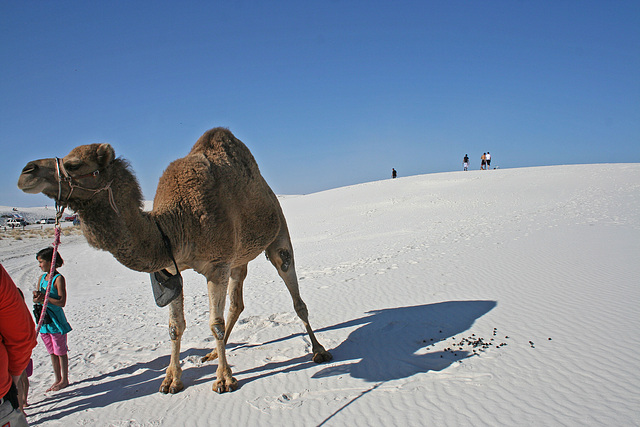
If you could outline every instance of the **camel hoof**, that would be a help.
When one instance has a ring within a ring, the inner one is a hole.
[[[213,351],[206,355],[201,358],[201,363],[202,363],[215,360],[218,357],[217,352],[215,349],[214,351]]]
[[[183,385],[178,385],[180,386],[171,386],[169,389],[169,393],[171,394],[175,394],[183,390]]]
[[[236,379],[231,376],[231,380],[216,380],[213,386],[213,390],[220,394],[227,392],[235,391],[238,387],[238,383]]]
[[[323,349],[322,351],[315,352],[312,359],[315,363],[320,363],[327,362],[331,360],[332,360],[332,355],[327,351]]]
[[[184,387],[181,381],[176,382],[176,381],[173,382],[169,384],[163,382],[163,383],[160,388],[159,391],[164,394],[175,394],[183,390]]]

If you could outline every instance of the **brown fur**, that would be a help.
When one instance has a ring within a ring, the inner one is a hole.
[[[142,195],[137,181],[125,160],[117,158],[110,144],[94,144],[75,147],[62,161],[70,176],[78,177],[75,190],[63,182],[59,198],[80,215],[83,233],[92,246],[109,251],[124,265],[136,271],[153,272],[164,268],[175,270],[157,227],[156,221],[171,241],[174,255],[180,270],[191,268],[207,277],[210,311],[210,327],[216,339],[216,348],[204,360],[220,359],[213,389],[219,392],[230,391],[238,387],[226,360],[224,348],[233,327],[243,309],[242,288],[247,272],[247,263],[264,251],[289,289],[297,313],[304,323],[312,343],[313,360],[319,363],[331,359],[331,355],[318,343],[309,324],[307,309],[299,294],[292,249],[286,222],[277,198],[262,177],[255,161],[248,148],[227,129],[215,128],[202,135],[187,156],[171,163],[160,178],[152,212],[142,212]],[[180,342],[186,325],[183,310],[183,294],[170,304],[169,330],[172,341],[171,361],[160,389],[164,393],[175,393],[183,389],[179,364]],[[43,159],[30,162],[24,168],[18,183],[19,188],[30,193],[40,192],[56,200],[59,192],[55,159]],[[223,319],[225,300],[228,292],[230,304],[226,325]],[[109,191],[112,191],[117,214],[109,201]],[[97,170],[98,176],[88,175]],[[103,189],[110,183],[111,190]]]

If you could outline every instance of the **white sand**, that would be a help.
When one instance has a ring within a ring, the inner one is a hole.
[[[435,174],[370,183],[309,195],[281,198],[295,247],[301,289],[319,339],[335,356],[332,362],[320,366],[310,361],[310,346],[284,285],[263,255],[251,263],[245,287],[246,308],[231,337],[227,355],[241,387],[236,392],[219,395],[211,390],[216,364],[198,362],[214,345],[209,329],[205,279],[190,271],[184,273],[187,326],[182,345],[183,391],[173,396],[157,392],[169,358],[168,309],[155,307],[147,274],[134,272],[118,264],[110,254],[90,248],[81,236],[64,236],[60,250],[67,263],[61,270],[68,282],[69,300],[66,311],[74,330],[69,334],[71,386],[56,393],[43,392],[54,381],[49,359],[42,343],[36,347],[28,413],[31,425],[170,426],[278,426],[567,425],[640,426],[640,163],[548,167]],[[5,235],[0,242],[0,260],[24,292],[29,292],[40,275],[34,254],[52,239],[36,237],[15,240]],[[489,348],[455,347],[465,339],[493,344]]]

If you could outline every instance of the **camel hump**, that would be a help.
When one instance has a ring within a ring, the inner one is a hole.
[[[191,150],[190,154],[202,154],[214,163],[224,163],[247,170],[250,172],[259,172],[257,164],[252,154],[245,144],[235,137],[232,132],[225,128],[221,127],[217,127],[206,132],[200,137]]]

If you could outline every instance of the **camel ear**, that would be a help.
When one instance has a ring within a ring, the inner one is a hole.
[[[110,144],[104,143],[100,144],[97,150],[97,161],[100,167],[104,168],[110,164],[115,158],[115,153],[113,149]]]

